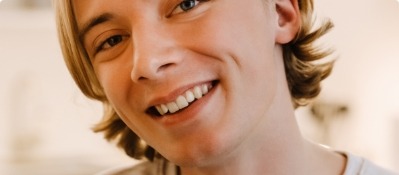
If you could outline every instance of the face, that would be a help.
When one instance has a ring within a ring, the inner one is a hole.
[[[110,102],[121,118],[136,134],[169,160],[180,165],[193,164],[215,160],[239,147],[264,120],[277,92],[278,76],[283,71],[278,68],[280,63],[275,43],[277,19],[271,9],[261,0],[137,0],[74,0],[73,5],[82,41],[92,63],[97,76]]]

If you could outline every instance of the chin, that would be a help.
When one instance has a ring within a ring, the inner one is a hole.
[[[211,166],[223,161],[229,155],[238,147],[240,143],[237,138],[235,143],[232,137],[226,137],[225,134],[223,138],[221,135],[216,136],[212,131],[211,133],[211,137],[207,137],[204,135],[201,137],[194,138],[194,141],[187,143],[181,143],[178,145],[169,145],[169,149],[165,150],[166,154],[162,154],[166,159],[175,164],[182,167],[202,167]],[[226,138],[231,138],[227,140]]]

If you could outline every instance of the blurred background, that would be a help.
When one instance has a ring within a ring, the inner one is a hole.
[[[54,18],[50,0],[0,0],[0,174],[9,175],[81,175],[92,174],[111,167],[133,163],[123,152],[105,141],[100,134],[93,133],[90,129],[101,117],[101,104],[86,99],[77,88],[68,73],[63,61],[57,39]],[[328,17],[332,19],[336,26],[332,32],[319,42],[327,47],[334,47],[336,51],[334,57],[338,57],[333,74],[323,84],[323,90],[320,96],[311,106],[297,110],[297,117],[303,133],[309,140],[331,146],[335,149],[350,152],[367,158],[384,167],[399,171],[399,17],[399,2],[395,0],[316,0],[317,18]]]

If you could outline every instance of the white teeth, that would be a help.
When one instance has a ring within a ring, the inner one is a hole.
[[[189,104],[186,99],[185,97],[181,96],[179,96],[176,101],[176,103],[180,110],[181,109],[182,109],[188,106]]]
[[[159,113],[159,114],[163,115],[167,113],[169,111],[168,107],[164,104],[160,105],[155,106],[155,107]]]
[[[208,92],[208,86],[207,85],[203,85],[201,86],[202,94],[207,94]]]
[[[156,107],[157,111],[162,115],[164,115],[166,113],[164,112],[163,111],[160,105],[159,105],[157,106]]]
[[[197,85],[194,89],[194,95],[196,99],[200,99],[202,96],[203,95],[202,92],[201,88],[198,86]]]
[[[165,104],[161,104],[163,105],[160,105],[162,110],[164,114],[168,112],[168,108]],[[163,115],[163,114],[162,113],[162,115]]]
[[[187,102],[191,103],[192,102],[196,99],[195,98],[193,92],[190,90],[188,90],[185,94]]]
[[[166,105],[168,108],[170,113],[174,113],[178,111],[179,109],[179,108],[175,102],[171,102]]]
[[[196,86],[192,89],[186,91],[185,94],[178,96],[176,100],[173,102],[168,103],[155,106],[156,110],[158,111],[160,115],[164,115],[168,113],[168,112],[172,114],[180,110],[189,106],[195,99],[199,99],[206,95],[212,87],[212,85],[207,85],[205,84],[200,86]]]

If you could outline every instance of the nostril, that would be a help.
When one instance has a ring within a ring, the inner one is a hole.
[[[138,79],[139,81],[142,80],[146,80],[148,78],[143,77],[139,77]]]
[[[156,65],[148,67],[138,67],[132,68],[131,77],[132,80],[134,81],[153,80],[160,78],[165,74],[166,70],[175,65],[174,63],[169,63],[161,65],[156,66]]]
[[[168,64],[165,64],[161,66],[158,68],[158,72],[161,71],[162,71],[168,68],[169,67],[173,66],[175,64],[171,63],[166,63]]]

